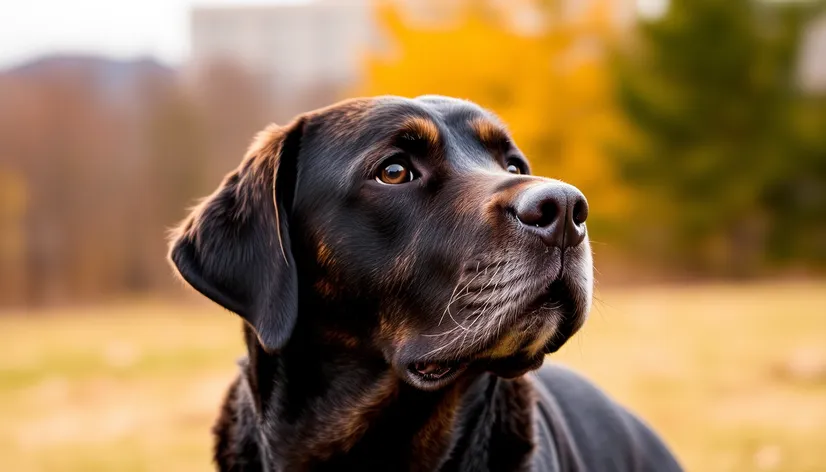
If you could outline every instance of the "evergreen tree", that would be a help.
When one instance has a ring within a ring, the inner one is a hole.
[[[620,105],[637,134],[633,145],[616,150],[623,177],[638,190],[638,213],[629,227],[645,235],[646,251],[669,263],[680,263],[700,271],[712,270],[731,275],[752,273],[764,264],[793,258],[826,261],[826,115],[822,99],[805,95],[798,86],[798,61],[806,22],[820,6],[809,2],[771,2],[748,0],[672,0],[665,15],[640,25],[637,41],[617,62]]]

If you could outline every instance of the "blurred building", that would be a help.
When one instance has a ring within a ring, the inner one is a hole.
[[[822,14],[811,22],[804,36],[800,62],[800,79],[802,87],[807,91],[817,93],[826,91],[826,14]]]
[[[195,7],[191,14],[192,73],[195,79],[209,73],[210,67],[218,63],[234,65],[258,78],[262,84],[275,116],[282,121],[303,110],[326,104],[360,83],[363,57],[368,48],[380,49],[384,46],[379,25],[375,17],[374,2],[367,0],[318,0],[306,3],[262,6]],[[457,17],[466,1],[462,0],[392,0],[400,7],[406,21],[428,24],[435,27],[448,24]],[[488,7],[495,14],[503,17],[513,27],[527,34],[540,32],[548,26],[540,10],[542,6],[536,0],[490,0]],[[617,0],[612,3],[612,15],[618,27],[631,25],[635,17],[635,0]],[[581,17],[596,0],[566,0],[559,3],[561,17],[572,21]]]
[[[372,8],[367,0],[326,1],[265,6],[215,7],[196,7],[191,14],[192,72],[197,76],[207,72],[214,63],[232,64],[259,78],[264,85],[267,97],[280,119],[285,119],[304,109],[322,105],[344,90],[357,84],[362,70],[361,59],[373,36],[375,23],[371,16]]]

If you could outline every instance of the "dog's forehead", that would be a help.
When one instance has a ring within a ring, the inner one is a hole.
[[[506,126],[491,112],[470,101],[437,95],[424,95],[412,99],[398,96],[385,96],[348,100],[319,111],[319,115],[324,119],[333,136],[341,138],[350,138],[349,141],[360,141],[360,137],[380,139],[399,130],[403,126],[416,122],[422,128],[430,127],[435,133],[459,134],[468,130],[484,140],[491,136],[484,130],[493,130],[502,135],[507,135]]]
[[[468,121],[477,118],[495,119],[491,112],[484,109],[475,103],[465,100],[455,98],[436,95],[422,95],[411,100],[414,102],[420,104],[447,123],[462,121]]]

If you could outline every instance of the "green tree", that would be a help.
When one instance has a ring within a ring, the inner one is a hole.
[[[753,274],[766,264],[792,260],[809,263],[826,260],[826,118],[822,99],[806,95],[798,86],[797,63],[806,22],[820,5],[809,2],[774,2],[747,0],[672,0],[665,16],[641,24],[635,43],[616,61],[620,104],[636,133],[634,144],[616,150],[623,177],[638,191],[637,213],[632,226],[647,250],[659,260],[698,271],[737,275]]]

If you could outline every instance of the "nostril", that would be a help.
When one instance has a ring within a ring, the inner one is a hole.
[[[540,206],[540,216],[538,220],[533,224],[538,227],[545,227],[551,225],[557,218],[559,213],[559,209],[555,202],[547,201]]]
[[[555,222],[560,215],[561,210],[556,202],[552,200],[539,200],[521,205],[512,212],[517,219],[523,225],[541,228],[549,227]]]
[[[586,220],[588,216],[588,207],[584,200],[578,199],[574,205],[572,218],[575,225],[579,225],[583,224]]]

